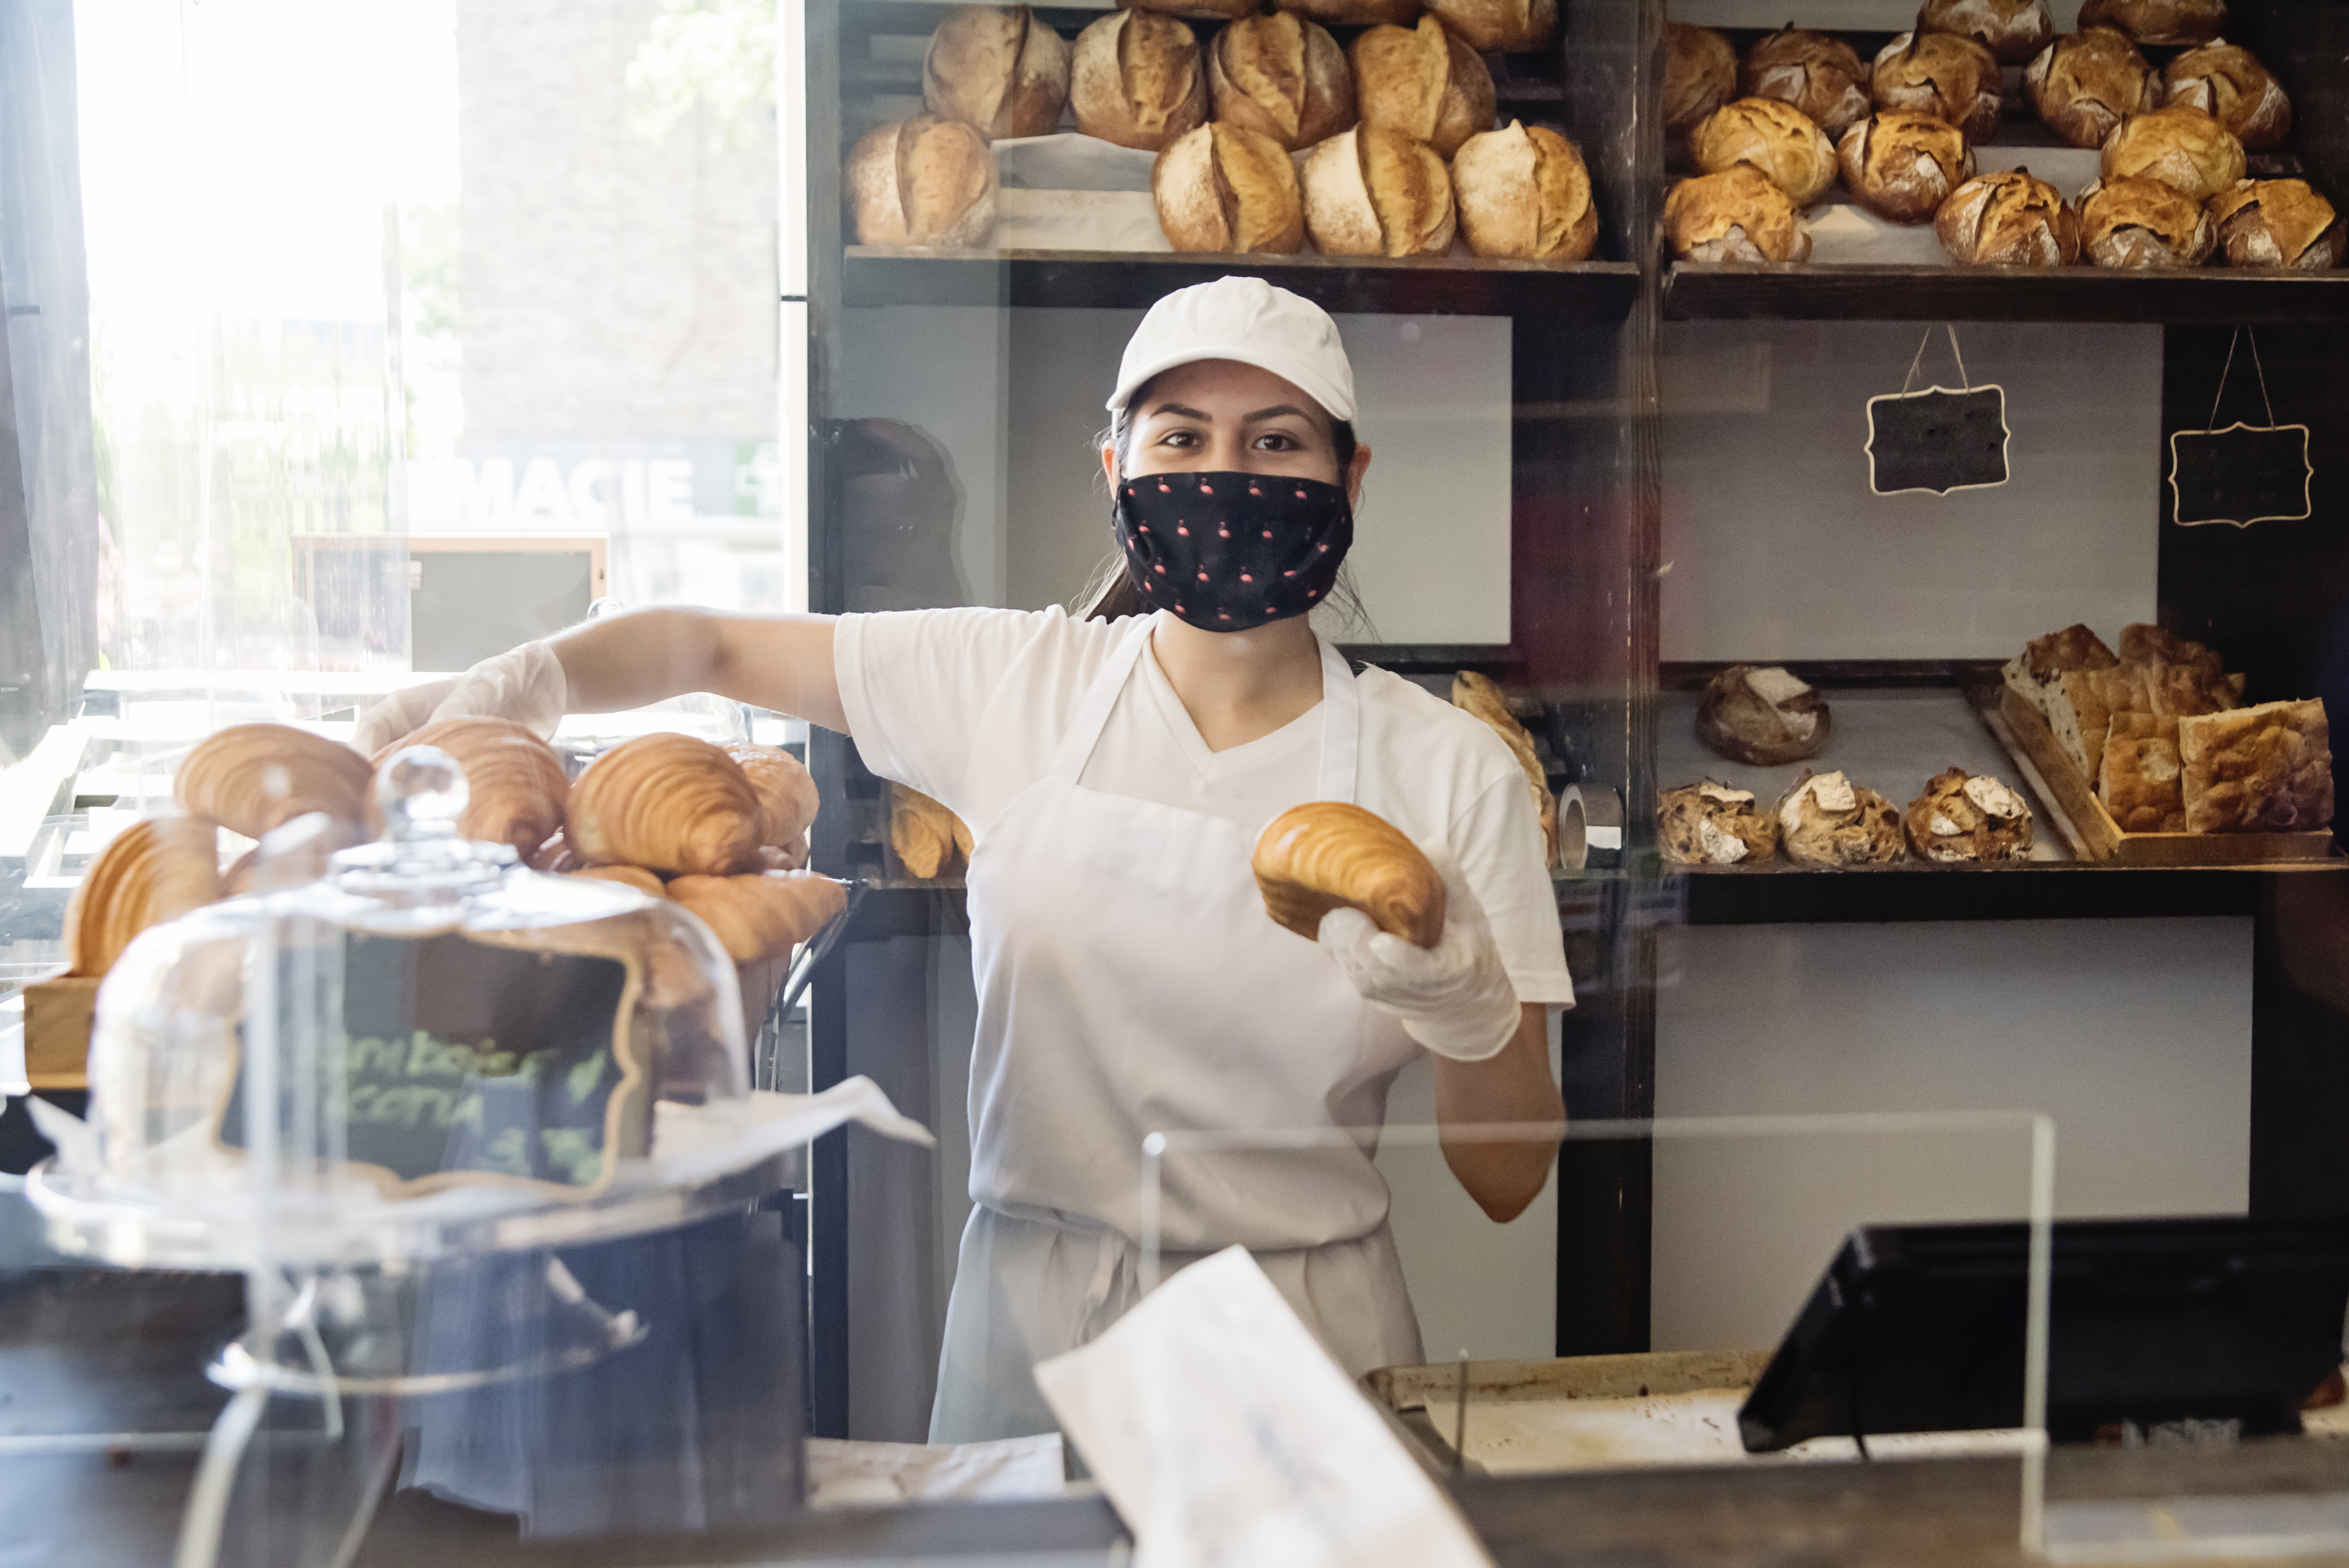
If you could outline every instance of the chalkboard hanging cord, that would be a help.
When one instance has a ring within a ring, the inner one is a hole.
[[[1911,388],[1920,368],[1923,356],[1930,341],[1930,330],[1929,325],[1920,339],[1920,346],[1903,387],[1901,395],[1906,396]],[[1944,323],[1953,357],[1960,372],[1962,390],[1971,391],[1970,377],[1965,368],[1952,324]]]
[[[2235,347],[2244,335],[2247,329],[2238,326],[2230,337],[2230,346],[2206,428],[2213,430],[2217,429],[2216,419],[2230,369]],[[2269,425],[2271,428],[2277,424],[2264,378],[2263,368],[2257,347],[2255,328],[2250,334],[2251,354]]]

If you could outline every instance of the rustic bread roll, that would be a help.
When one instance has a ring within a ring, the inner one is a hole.
[[[1426,10],[1479,53],[1525,52],[1545,48],[1556,35],[1557,14],[1556,0],[1427,0]]]
[[[2124,832],[2184,831],[2182,770],[2178,749],[2178,720],[2141,712],[2121,711],[2113,713],[2099,774],[2097,794],[2108,815]]]
[[[492,717],[470,717],[430,723],[376,754],[377,781],[395,756],[412,746],[431,747],[445,752],[463,769],[469,801],[456,826],[460,836],[471,841],[510,844],[523,862],[563,829],[569,785],[562,762],[551,746],[523,726]],[[370,788],[367,803],[368,830],[380,834],[384,826],[375,788]]]
[[[1501,686],[1475,671],[1456,673],[1450,696],[1453,704],[1486,724],[1507,745],[1525,776],[1529,795],[1542,830],[1546,866],[1555,864],[1558,857],[1557,807],[1530,736],[1510,710]]]
[[[780,848],[791,845],[805,834],[819,811],[819,795],[810,772],[797,758],[780,748],[736,741],[723,749],[743,770],[759,797],[761,810],[761,845]]]
[[[2055,738],[2091,783],[2095,779],[2108,720],[2108,707],[2092,676],[2117,665],[2119,660],[2088,626],[2078,624],[2030,641],[2022,654],[2007,663],[2002,671],[2003,683],[2045,717]]]
[[[2205,201],[2230,190],[2246,173],[2243,145],[2212,117],[2198,109],[2178,108],[2149,110],[2127,117],[2104,145],[2100,173],[2106,181],[2138,177],[2157,179],[2176,188],[2197,201]]]
[[[1898,36],[1875,58],[1871,75],[1873,101],[1879,108],[1930,114],[1961,129],[1971,142],[1987,139],[1995,133],[2001,116],[2000,67],[1989,49],[1971,38],[1954,33],[1915,32]]]
[[[2124,33],[2138,44],[2162,46],[2201,44],[2216,38],[2226,22],[2226,0],[2083,0],[2078,17],[2078,26],[2109,26]]]
[[[1975,172],[1974,158],[1963,131],[1931,114],[1886,109],[1851,127],[1837,146],[1838,161],[1846,186],[1861,204],[1880,216],[1903,224],[1930,222],[1948,197]]]
[[[1158,151],[1207,120],[1209,101],[1204,64],[1194,32],[1181,21],[1148,11],[1119,11],[1086,26],[1075,42],[1070,97],[1081,133],[1138,150]]]
[[[223,895],[219,868],[216,822],[195,815],[145,818],[119,832],[95,857],[68,900],[62,928],[70,975],[91,977],[106,975],[128,944],[144,929],[215,902]]]
[[[918,881],[936,880],[950,869],[958,854],[966,862],[975,845],[968,827],[955,813],[933,798],[894,781],[891,786],[890,842],[903,867]]]
[[[2338,267],[2344,257],[2345,231],[2332,204],[2302,180],[2244,180],[2209,204],[2229,264],[2235,267],[2318,271]]]
[[[966,249],[984,244],[992,233],[996,215],[998,174],[986,138],[969,125],[925,113],[874,129],[854,145],[845,179],[859,243],[905,244]]]
[[[1754,794],[1709,780],[1663,792],[1659,796],[1658,842],[1665,859],[1676,864],[1704,865],[1764,864],[1775,860],[1779,836],[1776,818],[1759,810]]]
[[[2311,699],[2269,703],[2227,713],[2182,718],[2178,727],[2187,831],[2313,831],[2329,825],[2333,810],[2328,719],[2322,701]]]
[[[256,840],[292,819],[316,810],[354,826],[364,821],[372,770],[367,760],[352,748],[290,726],[256,723],[233,726],[218,731],[192,748],[173,777],[174,799],[190,815],[208,818],[245,837]]]
[[[787,872],[722,876],[684,875],[668,882],[665,892],[673,902],[701,918],[738,965],[786,956],[794,947],[816,934],[845,904],[846,892],[841,883],[812,872]]]
[[[563,873],[568,875],[620,883],[654,897],[666,897],[666,886],[658,875],[641,867],[620,865],[609,865],[585,868]]]
[[[1736,96],[1738,61],[1733,48],[1725,36],[1713,29],[1678,22],[1668,22],[1661,108],[1666,136],[1682,136],[1697,123]]]
[[[2055,33],[2046,0],[1926,0],[1917,17],[1919,31],[1964,36],[1987,47],[2001,64],[2024,64],[2051,42]]]
[[[1260,8],[1256,0],[1118,0],[1119,8],[1151,11],[1185,17],[1216,20],[1237,20],[1258,15]]]
[[[728,875],[755,864],[762,827],[761,798],[740,765],[718,747],[692,737],[661,732],[629,739],[597,758],[574,786],[567,803],[565,835],[571,852],[582,865],[630,864],[666,873]]]
[[[1423,13],[1423,0],[1276,0],[1277,10],[1302,15],[1330,26],[1413,26]]]
[[[2033,837],[2032,814],[2020,794],[1992,777],[1968,775],[1963,769],[1951,768],[1934,777],[1907,810],[1905,827],[1909,846],[1920,860],[1943,864],[1995,862],[2027,859]]]
[[[1470,138],[1454,156],[1450,171],[1462,233],[1471,252],[1481,256],[1573,263],[1588,258],[1595,244],[1599,222],[1589,178],[1580,155],[1568,139],[1544,127],[1526,128],[1514,119],[1508,128]]]
[[[1775,811],[1783,851],[1792,862],[1816,870],[1896,862],[1906,857],[1900,812],[1883,796],[1850,781],[1841,770],[1815,776],[1806,768],[1779,801]]]
[[[1742,97],[1773,99],[1795,108],[1833,137],[1870,112],[1869,70],[1849,44],[1827,35],[1788,27],[1764,38],[1749,49],[1740,67],[1739,88]]]
[[[2284,143],[2292,127],[2292,105],[2281,84],[2249,51],[2220,40],[2178,55],[2161,72],[2163,107],[2192,108],[2209,113],[2251,151],[2269,150]]]
[[[1392,129],[1430,144],[1442,156],[1450,157],[1470,137],[1494,129],[1496,93],[1489,69],[1484,59],[1432,17],[1423,17],[1413,26],[1375,26],[1357,37],[1350,49],[1360,119],[1363,124]]]
[[[2136,178],[2094,182],[2081,193],[2079,213],[2084,253],[2096,265],[2130,270],[2168,269],[2200,266],[2209,260],[2216,243],[2216,228],[2203,204],[2157,180]]]
[[[1267,136],[1289,151],[1304,149],[1351,126],[1357,118],[1352,77],[1344,54],[1330,33],[1317,23],[1283,13],[1248,16],[1220,30],[1209,49],[1209,84],[1214,119]]]
[[[929,113],[971,125],[990,139],[1049,135],[1057,129],[1068,94],[1071,56],[1068,44],[1024,4],[1006,9],[977,5],[956,7],[935,29],[924,58],[924,101]]]
[[[1719,173],[1741,163],[1759,169],[1781,187],[1799,208],[1809,206],[1831,190],[1837,173],[1835,148],[1818,124],[1790,105],[1774,98],[1754,97],[1734,100],[1700,124],[1690,135],[1692,160],[1707,173]]]
[[[1708,748],[1731,760],[1758,766],[1778,766],[1813,757],[1825,746],[1832,728],[1832,714],[1826,702],[1815,689],[1779,666],[1754,667],[1739,665],[1720,672],[1706,686],[1694,722],[1696,738]]]
[[[1294,165],[1286,150],[1269,138],[1217,120],[1196,128],[1162,150],[1153,170],[1152,190],[1161,227],[1172,246],[1179,252],[1264,252],[1291,254],[1301,248],[1304,237],[1304,208]]]
[[[1451,245],[1455,222],[1451,184],[1444,161],[1431,147],[1389,129],[1365,124],[1325,141],[1306,156],[1302,170],[1304,220],[1317,247],[1325,254],[1403,256],[1443,253]]]
[[[1446,898],[1444,882],[1423,852],[1394,826],[1364,809],[1342,802],[1316,801],[1296,806],[1276,817],[1259,834],[1250,862],[1268,914],[1280,926],[1315,941],[1322,916],[1340,906],[1361,910],[1383,931],[1432,950],[1444,930]]]
[[[1723,172],[1679,181],[1669,191],[1663,215],[1667,243],[1676,259],[1702,263],[1784,263],[1806,261],[1811,253],[1811,238],[1788,195],[1764,173],[1750,165],[1741,164]]]
[[[2100,148],[2125,116],[2157,107],[2160,100],[2160,79],[2126,36],[2110,27],[2089,27],[2057,39],[2031,61],[2024,75],[2025,96],[2047,129],[2075,147]]]
[[[2020,168],[1977,176],[1955,191],[1935,217],[1937,235],[1950,259],[1963,264],[2039,266],[2068,265],[2078,260],[2080,242],[2078,217],[2053,186]]]

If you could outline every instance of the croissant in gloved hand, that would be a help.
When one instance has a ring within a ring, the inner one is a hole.
[[[1432,839],[1419,844],[1442,878],[1445,891],[1443,933],[1432,950],[1384,931],[1360,908],[1333,908],[1320,920],[1319,942],[1365,999],[1397,1017],[1413,1038],[1439,1056],[1468,1063],[1496,1057],[1514,1037],[1521,1020],[1521,1006],[1492,934],[1487,918],[1453,854],[1441,840]]]

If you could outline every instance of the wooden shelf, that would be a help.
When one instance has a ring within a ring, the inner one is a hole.
[[[1873,265],[1675,263],[1664,279],[1663,313],[1682,319],[2044,321],[2231,324],[2349,319],[2349,270],[2315,273],[2229,271],[2128,272],[2085,266],[2050,269]]]
[[[1317,256],[1106,252],[960,253],[916,247],[849,246],[843,269],[843,304],[854,307],[922,304],[1145,308],[1171,290],[1231,274],[1263,277],[1336,312],[1493,315],[1538,315],[1547,319],[1619,321],[1626,316],[1639,287],[1638,269],[1630,263],[1588,263],[1565,267],[1516,262],[1434,258],[1329,260]]]

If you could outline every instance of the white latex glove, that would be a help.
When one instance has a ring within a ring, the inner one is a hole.
[[[478,663],[454,679],[429,683],[394,694],[362,715],[354,732],[353,745],[369,757],[428,723],[457,717],[494,717],[518,723],[550,740],[567,707],[569,684],[558,658],[546,642],[532,642]]]
[[[1322,917],[1318,940],[1365,999],[1397,1017],[1413,1038],[1438,1055],[1458,1061],[1481,1061],[1497,1055],[1516,1034],[1521,1016],[1520,1005],[1490,931],[1487,918],[1445,843],[1434,839],[1421,844],[1446,886],[1446,921],[1437,946],[1431,950],[1381,931],[1367,914],[1351,908],[1337,908]]]

